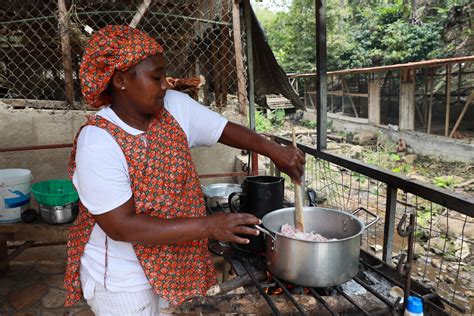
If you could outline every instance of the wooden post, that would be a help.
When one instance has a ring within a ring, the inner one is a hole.
[[[470,105],[472,100],[474,99],[474,91],[472,91],[468,98],[464,107],[451,132],[449,136],[449,137],[453,137],[460,124]]]
[[[9,266],[8,255],[7,241],[6,238],[2,238],[2,236],[0,233],[0,273],[4,273],[8,271]]]
[[[381,79],[374,74],[369,74],[368,93],[369,97],[368,98],[368,117],[369,123],[374,124],[380,124],[381,122],[380,94],[381,90]]]
[[[458,70],[458,82],[457,93],[456,110],[456,115],[459,115],[459,107],[461,103],[460,99],[461,95],[461,89],[462,79],[461,81],[462,73],[462,63],[459,63]]]
[[[63,64],[64,69],[65,85],[65,91],[66,103],[70,105],[73,104],[74,100],[73,74],[71,54],[71,49],[69,33],[69,23],[68,14],[66,6],[65,0],[58,0],[59,18],[61,43]]]
[[[434,70],[430,69],[429,86],[430,94],[428,108],[427,128],[427,132],[429,135],[431,131],[432,115],[433,95],[434,82],[433,71]]]
[[[402,130],[415,130],[415,68],[410,68],[408,69],[401,69],[400,74],[400,89],[399,112],[399,128]]]
[[[451,64],[446,67],[446,104],[445,125],[445,134],[444,132],[445,137],[448,137],[449,133],[450,110],[451,92],[451,74],[452,66]]]
[[[342,79],[342,91],[344,96],[344,89],[346,89],[346,91],[348,94],[349,99],[351,103],[352,108],[354,112],[355,117],[357,117],[358,119],[359,116],[357,112],[356,108],[351,95],[350,94],[349,88],[347,82],[343,76]]]
[[[134,28],[136,28],[139,23],[144,15],[149,6],[151,2],[151,0],[143,0],[142,4],[139,7],[135,15],[129,25],[130,26]]]
[[[243,115],[247,114],[247,103],[246,93],[244,72],[245,70],[243,60],[243,56],[241,38],[241,33],[240,8],[240,0],[235,0],[232,5],[233,25],[233,34],[236,66],[238,93],[237,93],[239,104],[240,113]]]

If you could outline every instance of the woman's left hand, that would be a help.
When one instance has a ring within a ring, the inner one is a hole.
[[[291,145],[287,146],[283,146],[277,145],[270,156],[276,167],[281,171],[287,174],[297,183],[301,184],[301,178],[304,172],[305,156],[303,152],[299,149]]]

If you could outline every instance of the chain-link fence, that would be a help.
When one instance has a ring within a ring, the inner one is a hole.
[[[244,25],[240,11],[233,11],[233,0],[223,0],[137,1],[99,0],[94,1],[74,0],[48,0],[44,1],[18,0],[2,1],[2,9],[0,15],[0,41],[3,55],[0,62],[0,98],[9,99],[54,100],[73,102],[82,100],[78,75],[79,65],[88,34],[86,30],[93,31],[110,24],[119,24],[130,25],[132,21],[139,21],[136,27],[152,36],[164,46],[167,65],[167,75],[176,78],[204,77],[205,83],[201,89],[200,102],[219,108],[226,106],[238,92],[236,64],[236,50],[240,58],[244,58]],[[234,22],[239,25],[240,34],[235,34],[238,41],[234,41]],[[70,54],[70,67],[62,58]],[[241,83],[241,92],[245,90],[245,77]],[[69,77],[72,81],[69,90],[66,83]],[[245,73],[240,67],[240,72],[243,77]],[[65,9],[60,10],[62,2]]]

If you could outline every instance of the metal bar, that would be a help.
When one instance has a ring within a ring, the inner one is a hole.
[[[242,265],[250,277],[260,293],[264,298],[275,315],[281,315],[281,314],[269,296],[263,289],[259,282],[251,270],[253,270],[249,267],[249,263],[245,260],[247,259],[240,259],[242,260],[238,260],[242,263]]]
[[[391,186],[387,186],[386,207],[384,227],[384,232],[383,249],[382,260],[390,265],[392,260],[392,252],[394,236],[395,224],[395,219],[397,199],[397,189]]]
[[[363,261],[361,261],[362,264],[371,270],[381,275],[389,281],[394,284],[398,286],[403,287],[404,285],[399,281],[395,279],[390,276],[366,263]],[[465,313],[465,309],[463,309],[456,305],[439,296],[440,300],[456,309],[457,310],[462,313]],[[443,312],[444,314],[448,314],[447,313],[444,309],[432,302],[428,300],[426,302],[439,311]],[[416,295],[420,297],[424,297],[423,295],[416,291],[412,289],[411,292]]]
[[[247,172],[230,172],[228,173],[223,173],[209,174],[199,175],[199,178],[203,179],[208,178],[224,177],[233,176],[247,176]]]
[[[317,93],[316,97],[317,123],[316,130],[317,128],[317,150],[319,151],[327,148],[327,73],[327,58],[326,35],[326,0],[315,0],[315,14],[316,24],[315,22],[316,30],[315,32],[316,36],[316,67],[317,71],[316,82]]]
[[[359,311],[365,315],[370,315],[359,305],[348,295],[338,287],[335,287],[335,290],[341,295],[348,301],[356,307]]]
[[[31,245],[30,248],[45,247],[55,246],[62,245],[66,245],[67,243],[67,241],[63,241],[65,242],[61,242],[43,243],[37,242]],[[10,245],[6,248],[11,249],[16,249],[22,246],[23,245]]]
[[[12,147],[0,148],[0,152],[8,152],[25,151],[34,150],[49,149],[68,148],[73,146],[72,142],[67,144],[62,144],[42,145],[34,146],[16,147]]]
[[[313,288],[309,288],[309,289],[312,294],[327,310],[331,315],[335,316],[339,315],[338,314],[334,312],[331,308],[326,302]]]
[[[319,151],[299,143],[298,146],[302,151],[315,157],[343,167],[384,183],[388,185],[416,195],[420,197],[474,218],[474,198],[469,196],[465,196],[443,189],[411,179],[405,176],[399,175],[393,172],[349,158],[337,155],[325,150]],[[288,145],[291,144],[291,140],[276,136],[272,136],[274,140],[280,143]]]
[[[383,296],[377,292],[368,285],[363,282],[362,280],[355,276],[353,280],[355,281],[363,287],[368,291],[375,296],[384,303],[391,308],[393,308],[393,306],[391,302]]]
[[[253,65],[254,61],[253,54],[253,45],[251,19],[252,10],[250,4],[250,0],[244,0],[243,2],[245,23],[246,41],[247,49],[248,83],[248,89],[249,111],[249,119],[250,129],[255,130],[255,99],[254,88],[255,90],[254,81],[254,70]]]
[[[293,296],[288,290],[282,283],[279,279],[272,275],[272,277],[275,282],[283,291],[288,298],[294,305],[302,315],[308,315],[308,314],[294,298]]]

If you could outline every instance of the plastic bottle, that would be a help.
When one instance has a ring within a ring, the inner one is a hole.
[[[423,305],[422,300],[418,297],[413,296],[409,296],[406,303],[406,308],[404,314],[404,316],[423,316]]]

